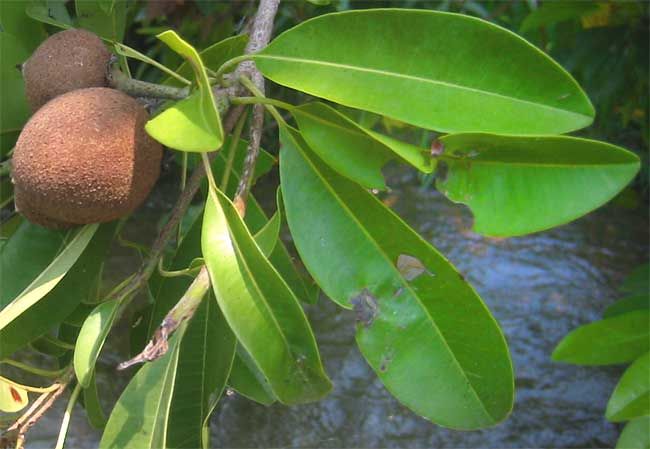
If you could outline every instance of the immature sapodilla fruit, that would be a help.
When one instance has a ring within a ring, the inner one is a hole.
[[[32,110],[36,111],[46,103],[55,97],[74,90],[91,87],[107,87],[106,73],[107,67],[111,54],[98,36],[88,31],[77,29],[70,29],[52,35],[41,44],[23,66],[23,75],[27,100]]]
[[[110,221],[129,214],[143,202],[159,176],[162,153],[162,146],[146,134],[144,128],[148,115],[143,106],[122,92],[106,88],[87,88],[73,91],[55,98],[36,112],[22,130],[15,147],[12,166],[12,176],[16,189],[16,206],[28,219],[44,226],[57,228],[81,224]]]

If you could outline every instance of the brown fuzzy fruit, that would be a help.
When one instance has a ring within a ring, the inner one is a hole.
[[[57,97],[36,112],[22,130],[15,147],[12,166],[12,177],[22,200],[18,207],[28,211],[25,217],[42,217],[55,222],[82,224],[110,221],[129,214],[143,202],[159,176],[162,153],[162,146],[146,134],[144,126],[149,117],[143,106],[122,92],[106,88],[89,88],[74,91]]]
[[[106,71],[111,54],[98,36],[88,31],[79,29],[70,29],[52,35],[41,44],[23,66],[23,75],[27,100],[33,112],[55,97],[74,90],[89,87],[107,87]]]
[[[14,188],[14,202],[16,211],[21,213],[28,221],[50,229],[64,229],[76,226],[75,224],[58,221],[50,218],[42,214],[37,210],[31,206],[20,189],[18,188]]]

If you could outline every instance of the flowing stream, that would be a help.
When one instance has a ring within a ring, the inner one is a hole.
[[[401,405],[386,391],[362,357],[354,342],[354,317],[352,312],[339,309],[324,297],[308,311],[327,370],[334,384],[333,393],[319,403],[289,408],[281,405],[263,407],[233,393],[224,396],[212,419],[212,447],[424,447],[447,448],[544,447],[613,447],[621,427],[607,422],[603,416],[607,400],[622,370],[618,367],[586,368],[553,363],[549,358],[553,348],[564,335],[577,326],[599,318],[604,308],[620,296],[616,289],[628,273],[648,259],[648,210],[644,207],[634,210],[611,204],[571,224],[530,236],[500,240],[481,237],[471,232],[471,215],[465,207],[453,204],[433,190],[422,190],[411,173],[398,173],[391,184],[394,188],[388,199],[405,220],[452,261],[475,287],[499,322],[507,337],[516,369],[516,403],[511,416],[503,423],[491,429],[473,432],[462,432],[441,428],[417,416]],[[129,344],[119,330],[113,332],[102,356],[99,381],[106,411],[128,380],[111,369],[124,358]],[[173,187],[164,182],[148,204],[129,225],[126,236],[143,241],[155,233],[156,211],[175,195]],[[65,400],[29,433],[28,446],[32,448],[54,447]],[[81,409],[72,419],[67,448],[96,448],[101,434],[89,427]],[[109,265],[111,278],[118,279],[137,267],[138,260],[129,250],[117,247]]]

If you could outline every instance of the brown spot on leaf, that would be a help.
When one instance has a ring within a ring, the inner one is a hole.
[[[424,265],[420,260],[415,257],[408,255],[404,254],[400,254],[397,259],[396,266],[401,275],[408,281],[412,281],[427,271],[426,267]]]
[[[20,393],[13,387],[11,386],[9,387],[11,395],[14,401],[20,403],[22,402],[22,399]]]
[[[362,323],[365,327],[369,327],[372,324],[379,313],[379,307],[377,302],[377,298],[373,296],[371,292],[366,288],[361,293],[350,300],[353,306],[353,310],[355,314],[356,321]]]

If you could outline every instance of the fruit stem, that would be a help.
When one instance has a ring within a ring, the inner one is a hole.
[[[165,99],[178,100],[184,99],[189,95],[190,91],[189,87],[178,88],[178,87],[162,85],[138,80],[129,77],[121,71],[115,60],[110,60],[107,75],[107,79],[111,87],[121,91],[131,96]]]

